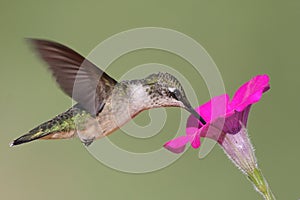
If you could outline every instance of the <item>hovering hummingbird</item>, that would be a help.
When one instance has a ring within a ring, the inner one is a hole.
[[[94,140],[108,135],[116,130],[144,110],[161,107],[179,107],[184,108],[200,120],[202,124],[206,123],[203,119],[191,106],[180,83],[175,77],[170,74],[161,72],[150,75],[143,79],[137,80],[129,80],[118,82],[112,78],[91,62],[73,50],[61,44],[50,41],[38,39],[28,39],[41,58],[45,61],[61,89],[78,103],[66,111],[43,123],[30,131],[26,134],[14,140],[10,145],[13,146],[39,139],[63,139],[77,137],[87,146],[91,144]]]

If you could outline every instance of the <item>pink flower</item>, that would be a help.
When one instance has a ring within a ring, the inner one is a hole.
[[[164,146],[165,148],[175,153],[179,153],[183,152],[187,143],[190,142],[193,148],[198,148],[200,145],[200,137],[207,137],[213,139],[219,143],[222,144],[226,134],[235,134],[241,131],[242,127],[246,127],[249,112],[252,104],[258,102],[261,98],[263,93],[267,91],[270,88],[268,75],[259,75],[254,77],[239,88],[230,102],[229,94],[224,94],[213,98],[208,102],[195,109],[204,119],[207,123],[206,125],[202,125],[194,116],[190,116],[187,122],[186,135],[169,141]]]

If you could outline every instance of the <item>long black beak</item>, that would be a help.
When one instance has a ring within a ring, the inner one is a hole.
[[[193,108],[189,102],[186,97],[182,97],[181,95],[176,97],[178,98],[176,99],[179,99],[183,104],[184,105],[186,110],[196,117],[202,124],[203,125],[207,124],[206,123],[206,122]]]
[[[194,109],[190,106],[185,108],[188,110],[186,111],[188,111],[198,119],[202,124],[203,125],[207,124],[206,123],[206,122]]]

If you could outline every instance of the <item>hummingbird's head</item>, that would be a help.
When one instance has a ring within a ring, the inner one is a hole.
[[[203,125],[206,124],[206,123],[202,117],[194,110],[186,96],[186,95],[182,86],[178,80],[172,75],[168,73],[163,73],[159,72],[159,73],[149,75],[149,76],[145,78],[144,86],[146,89],[146,91],[149,96],[151,100],[151,106],[156,107],[166,107],[171,106],[184,108],[185,109],[192,114],[198,119],[200,120]]]

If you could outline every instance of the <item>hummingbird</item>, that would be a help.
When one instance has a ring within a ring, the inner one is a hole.
[[[84,145],[88,146],[95,140],[111,134],[144,110],[162,107],[178,107],[183,108],[196,117],[203,125],[207,122],[193,109],[186,96],[183,88],[179,81],[171,74],[164,72],[160,72],[152,74],[142,79],[130,80],[126,80],[118,82],[90,61],[70,48],[66,46],[56,42],[40,39],[28,39],[33,48],[45,63],[63,92],[77,102],[77,103],[66,111],[43,123],[13,141],[10,146],[18,145],[39,139],[65,139],[78,137]]]

